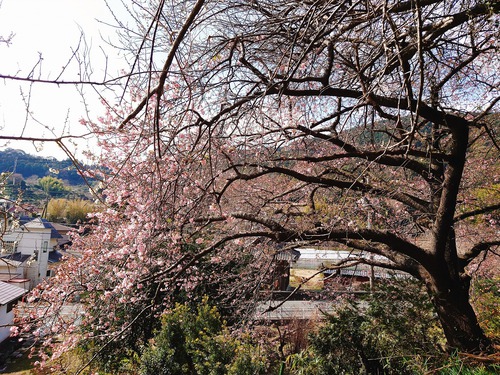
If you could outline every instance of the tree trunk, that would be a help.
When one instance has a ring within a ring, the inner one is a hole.
[[[491,350],[491,341],[487,338],[479,325],[476,315],[469,301],[469,282],[465,280],[461,282],[448,282],[445,287],[434,282],[427,287],[432,296],[432,300],[435,307],[447,340],[447,345],[450,350],[455,350],[471,353],[487,352]]]
[[[428,269],[432,278],[427,283],[427,287],[440,320],[447,342],[449,349],[472,353],[477,353],[491,350],[491,343],[480,327],[475,313],[469,301],[470,278],[466,276],[458,258],[457,240],[454,227],[454,218],[456,211],[457,199],[463,175],[468,147],[469,131],[471,125],[467,120],[448,114],[445,118],[446,126],[450,131],[452,136],[449,151],[450,158],[446,163],[442,162],[435,163],[436,173],[441,176],[437,181],[442,181],[442,187],[434,186],[433,196],[439,197],[439,203],[436,199],[434,210],[436,215],[433,227],[433,248],[434,262]],[[437,150],[441,149],[438,141],[434,146]]]

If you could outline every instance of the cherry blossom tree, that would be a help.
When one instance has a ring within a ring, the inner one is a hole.
[[[148,316],[157,316],[180,294],[188,296],[210,278],[224,278],[229,263],[242,265],[222,291],[228,301],[242,302],[264,282],[274,256],[281,249],[310,245],[347,248],[385,257],[362,257],[358,261],[405,271],[424,283],[438,315],[450,347],[473,353],[491,347],[469,302],[471,262],[500,246],[498,219],[499,148],[498,139],[498,27],[500,8],[496,2],[428,0],[412,1],[207,1],[135,1],[129,9],[138,26],[120,24],[132,62],[121,103],[108,107],[108,115],[94,122],[83,121],[101,141],[103,170],[95,175],[103,180],[102,200],[107,208],[98,214],[89,236],[74,237],[74,249],[82,252],[82,258],[71,259],[50,284],[36,291],[33,296],[49,302],[55,331],[80,332],[69,336],[64,349],[80,340],[98,340],[102,349],[131,336],[134,328]],[[80,327],[66,323],[57,309],[77,292],[86,298],[86,314]],[[141,339],[147,338],[151,328],[142,323]],[[209,264],[214,273],[209,277],[201,271]]]

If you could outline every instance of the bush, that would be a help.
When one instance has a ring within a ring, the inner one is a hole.
[[[480,278],[473,281],[471,297],[473,306],[476,311],[481,326],[487,336],[492,339],[493,342],[500,344],[500,276],[492,279]]]
[[[191,311],[187,305],[177,304],[175,308],[163,316],[161,329],[151,341],[143,353],[141,359],[141,375],[184,375],[188,374],[207,375],[227,375],[246,374],[250,375],[267,374],[269,370],[269,362],[258,346],[240,340],[231,336],[226,325],[222,320],[216,308],[210,306],[206,298],[198,307],[196,312]]]
[[[475,358],[462,358],[458,355],[454,354],[439,368],[436,370],[434,372],[440,375],[495,375],[500,374],[500,365],[497,358],[497,364],[489,363],[491,364],[478,363]]]
[[[309,337],[310,345],[304,354],[292,356],[289,360],[291,375],[308,374],[316,375],[331,374],[409,374],[422,373],[435,363],[442,363],[444,354],[440,349],[443,337],[439,324],[427,296],[418,283],[410,280],[400,280],[379,285],[374,295],[364,300],[354,299],[346,299],[334,315],[328,316],[327,322]]]
[[[51,199],[48,204],[47,209],[47,217],[50,221],[74,224],[78,222],[86,222],[88,214],[96,210],[97,207],[90,201],[81,199],[70,200],[62,198],[57,199]]]

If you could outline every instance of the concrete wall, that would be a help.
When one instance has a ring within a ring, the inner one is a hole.
[[[14,313],[12,309],[9,313],[6,312],[7,306],[8,305],[0,305],[0,342],[1,342],[8,338],[10,334],[10,326],[4,327],[4,325],[8,325],[12,324],[14,317]]]

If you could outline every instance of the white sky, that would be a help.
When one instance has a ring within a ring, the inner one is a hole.
[[[104,76],[104,50],[109,59],[108,66],[112,66],[111,74],[115,75],[121,64],[116,52],[102,41],[102,37],[113,38],[115,34],[112,28],[104,25],[97,20],[113,22],[104,0],[0,0],[0,36],[5,38],[13,32],[14,36],[10,45],[0,44],[0,74],[27,77],[36,65],[41,54],[43,58],[42,64],[35,69],[34,78],[55,79],[61,72],[62,67],[66,65],[78,43],[83,30],[87,43],[91,47],[92,65],[94,72],[93,79],[100,82]],[[35,84],[31,86],[30,118],[26,121],[26,109],[21,92],[26,96],[30,91],[29,84],[0,79],[0,134],[12,136],[47,137],[60,136],[64,134],[81,134],[84,130],[77,120],[87,115],[80,96],[74,86],[57,86],[45,84]],[[0,149],[11,148],[22,149],[29,153],[60,158],[67,157],[53,142],[34,145],[30,142],[12,141],[8,144],[0,139]],[[103,111],[94,94],[89,92],[86,99],[90,105],[90,116],[94,118]],[[79,80],[76,61],[66,71],[60,79],[68,81]],[[77,148],[68,143],[68,147],[78,155],[82,148],[92,147],[92,142],[80,142]],[[119,0],[109,0],[110,4],[120,5]]]

